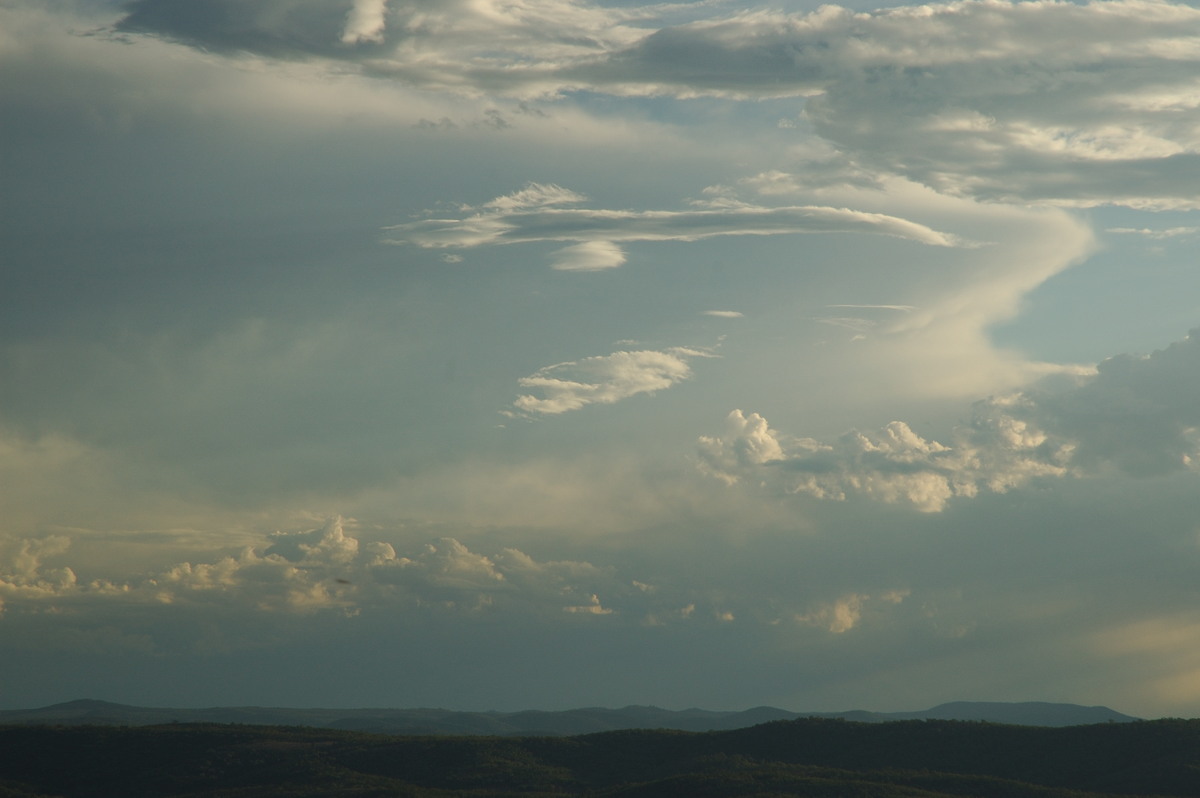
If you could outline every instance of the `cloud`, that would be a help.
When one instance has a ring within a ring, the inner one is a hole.
[[[1003,202],[1041,202],[1079,206],[1114,204],[1151,208],[1200,208],[1200,100],[1199,8],[1157,0],[1117,0],[1083,3],[975,0],[857,12],[831,5],[803,15],[761,10],[712,19],[709,4],[619,9],[561,0],[534,0],[518,4],[427,0],[388,7],[380,0],[268,0],[250,5],[236,0],[134,0],[118,29],[153,33],[211,49],[355,62],[364,73],[387,76],[406,84],[462,93],[548,97],[579,89],[621,95],[716,96],[734,98],[807,96],[802,118],[838,152],[805,170],[808,184],[868,186],[885,174],[900,175],[945,193]],[[473,229],[465,219],[414,226],[408,233],[427,242],[458,232],[465,247]],[[774,209],[773,228],[808,225],[796,209]],[[604,225],[604,212],[580,212],[559,222]],[[632,240],[598,235],[594,240]],[[1068,31],[1073,46],[1061,46]]]
[[[575,605],[564,607],[564,611],[571,613],[578,613],[596,615],[609,615],[613,613],[613,610],[602,606],[597,595],[593,594],[589,599],[588,603],[581,605]]]
[[[519,192],[493,199],[472,215],[461,218],[436,218],[387,227],[389,244],[410,244],[425,248],[459,248],[544,241],[576,241],[580,244],[555,251],[555,268],[581,270],[613,269],[626,259],[616,242],[667,241],[695,241],[718,236],[759,236],[810,233],[872,233],[902,238],[933,246],[950,247],[963,245],[956,237],[892,215],[831,207],[811,206],[771,207],[724,203],[708,208],[685,211],[590,210],[555,207],[584,201],[585,197],[557,186],[531,183]]]
[[[832,634],[843,634],[854,628],[861,620],[864,602],[870,599],[870,595],[856,594],[849,594],[838,599],[832,603],[823,605],[811,612],[796,617],[798,623],[825,628]]]
[[[232,607],[255,613],[309,614],[332,611],[353,615],[365,608],[389,607],[398,611],[419,608],[475,612],[487,607],[519,608],[524,612],[610,614],[613,610],[600,606],[600,594],[640,594],[612,570],[577,561],[538,561],[516,548],[505,548],[493,557],[474,552],[453,537],[426,543],[419,552],[400,557],[392,544],[382,541],[363,542],[345,530],[349,522],[335,516],[318,528],[297,532],[274,532],[262,546],[247,546],[239,552],[205,561],[181,562],[148,575],[123,582],[78,579],[70,567],[47,567],[45,560],[60,559],[70,548],[71,538],[61,535],[10,541],[0,551],[0,607],[35,613],[39,608],[69,602],[77,614],[115,602],[146,607]]]
[[[767,482],[785,491],[838,500],[860,496],[887,503],[904,503],[924,512],[941,512],[953,497],[974,497],[983,492],[1004,493],[1037,478],[1096,475],[1113,468],[1132,476],[1149,477],[1200,467],[1200,332],[1195,331],[1185,340],[1147,356],[1122,355],[1102,362],[1092,375],[1059,380],[974,404],[970,423],[956,427],[946,443],[924,438],[903,421],[894,421],[875,433],[852,431],[827,444],[810,438],[789,439],[770,428],[762,416],[732,411],[722,435],[699,438],[700,469],[730,485],[744,479]]]
[[[692,376],[689,359],[700,357],[715,357],[711,353],[697,349],[674,347],[661,351],[651,350],[621,351],[605,356],[596,356],[545,367],[517,382],[523,388],[536,390],[540,395],[522,394],[513,404],[520,412],[555,415],[593,404],[610,404],[640,394],[664,390]]]
[[[711,316],[721,318],[741,318],[745,315],[739,311],[725,310],[709,310],[703,312],[703,315]]]
[[[911,312],[917,308],[911,305],[864,304],[831,304],[826,306],[830,308],[865,309],[871,309],[890,310],[904,312]]]
[[[1187,338],[1148,355],[1119,355],[1098,364],[1096,376],[1073,390],[1030,392],[1035,418],[1047,428],[1075,445],[1074,463],[1090,469],[1111,465],[1132,476],[1150,476],[1196,468],[1200,449],[1200,329],[1191,331]]]
[[[741,410],[734,409],[728,416],[722,437],[700,437],[699,442],[701,467],[703,471],[729,484],[737,482],[739,473],[760,465],[782,461],[785,455],[775,432],[770,429],[765,418],[755,412],[746,417]]]
[[[154,34],[206,49],[228,52],[244,51],[279,57],[301,57],[318,54],[334,57],[344,44],[376,39],[376,30],[360,40],[359,35],[376,24],[376,18],[370,12],[383,3],[367,0],[259,0],[253,3],[228,0],[134,0],[126,5],[127,13],[115,26],[121,32]]]
[[[72,591],[77,585],[76,573],[69,567],[43,568],[43,560],[62,554],[69,548],[70,539],[61,535],[53,535],[39,539],[27,539],[7,542],[9,551],[5,552],[9,573],[0,572],[0,614],[4,611],[6,603],[15,599],[38,600],[56,597]]]
[[[153,34],[209,50],[301,59],[315,57],[360,64],[364,70],[426,87],[464,91],[540,83],[535,74],[569,63],[585,60],[634,42],[644,33],[632,24],[647,15],[639,10],[607,9],[571,0],[530,0],[520,3],[461,0],[415,0],[401,4],[375,0],[261,0],[250,4],[237,0],[133,0],[117,26],[119,31]],[[552,79],[547,89],[562,83]],[[516,82],[509,73],[521,74]]]
[[[341,39],[344,44],[356,44],[362,42],[383,43],[386,24],[385,19],[387,8],[387,0],[355,0],[354,4],[347,16]]]
[[[1116,234],[1139,235],[1155,240],[1162,240],[1182,236],[1189,236],[1200,232],[1200,227],[1180,226],[1169,228],[1160,229],[1119,227],[1107,228],[1105,232]]]
[[[849,171],[898,174],[952,194],[998,201],[1042,201],[1074,205],[1123,204],[1138,207],[1197,207],[1196,178],[1200,162],[1200,141],[1194,133],[1200,110],[1196,97],[1200,11],[1182,4],[1132,1],[1128,2],[1062,3],[961,2],[856,13],[830,6],[802,17],[766,13],[660,31],[611,63],[625,63],[622,80],[655,80],[651,65],[661,64],[673,89],[757,96],[785,91],[809,95],[803,116],[846,156]],[[1061,47],[1063,32],[1070,30],[1071,48]],[[726,64],[725,69],[705,70],[705,63]]]
[[[981,490],[1003,493],[1036,477],[1064,475],[1073,450],[1067,443],[1056,443],[1028,422],[1007,413],[1018,398],[978,403],[972,425],[958,428],[950,445],[923,438],[902,421],[893,421],[875,434],[852,430],[829,444],[808,438],[784,440],[757,413],[745,418],[739,409],[730,413],[723,436],[699,438],[700,469],[730,485],[745,478],[768,481],[787,492],[843,501],[855,495],[886,503],[904,503],[924,512],[941,512],[952,497],[977,495]]]
[[[608,241],[588,241],[583,243],[570,246],[555,251],[552,255],[554,259],[552,269],[568,271],[595,271],[620,267],[626,260],[626,255],[619,246]]]

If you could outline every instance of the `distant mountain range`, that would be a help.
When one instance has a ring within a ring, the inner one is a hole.
[[[203,723],[309,727],[408,735],[566,736],[629,729],[666,729],[697,732],[739,729],[773,721],[813,717],[876,723],[906,720],[949,720],[980,721],[1027,726],[1063,727],[1139,720],[1102,706],[1087,707],[1071,704],[1036,702],[954,702],[915,712],[879,713],[859,710],[844,712],[794,712],[768,707],[726,712],[695,709],[673,711],[651,706],[630,706],[618,709],[588,708],[562,711],[470,712],[435,709],[310,709],[255,707],[224,707],[196,709],[139,707],[93,700],[78,700],[41,708],[24,710],[0,710],[0,725],[64,725],[143,726],[174,723]]]

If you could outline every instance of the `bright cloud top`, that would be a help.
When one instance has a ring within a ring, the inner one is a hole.
[[[538,392],[522,395],[513,404],[518,410],[527,414],[555,415],[594,404],[611,404],[639,394],[651,394],[668,388],[693,376],[688,360],[699,357],[714,357],[713,353],[698,349],[675,347],[664,350],[619,351],[607,356],[597,356],[545,367],[519,381],[520,387]]]

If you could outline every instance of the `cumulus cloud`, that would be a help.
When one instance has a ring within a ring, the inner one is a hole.
[[[59,596],[76,589],[77,579],[74,571],[68,567],[47,568],[43,566],[44,560],[64,553],[69,548],[70,539],[61,535],[53,535],[39,539],[26,539],[9,542],[7,555],[8,573],[0,572],[0,612],[4,611],[6,600],[19,599],[43,599]]]
[[[245,546],[241,551],[204,561],[182,562],[122,584],[103,580],[81,581],[70,567],[46,565],[48,560],[60,559],[70,548],[70,539],[62,535],[11,541],[0,547],[0,610],[18,603],[25,609],[68,601],[81,609],[90,602],[98,607],[119,598],[124,603],[155,607],[235,607],[254,612],[308,614],[334,610],[351,616],[366,608],[390,607],[399,610],[419,608],[475,612],[488,608],[521,607],[526,612],[610,614],[615,610],[601,605],[599,595],[632,596],[642,594],[612,570],[577,561],[542,561],[510,546],[491,556],[474,551],[453,537],[435,540],[406,556],[399,555],[392,544],[382,541],[364,542],[346,531],[347,521],[334,517],[318,528],[296,532],[274,532],[262,546]]]
[[[755,412],[746,417],[741,410],[734,409],[728,416],[723,434],[719,437],[703,437],[699,439],[701,470],[729,484],[737,482],[739,473],[760,465],[782,461],[785,456],[776,433],[770,429],[765,418]]]
[[[979,404],[973,424],[958,429],[950,445],[921,437],[903,422],[893,421],[877,433],[852,431],[827,444],[806,437],[782,442],[779,433],[770,430],[765,419],[755,413],[746,418],[739,409],[730,414],[723,436],[700,438],[699,445],[701,469],[730,485],[744,478],[768,481],[786,491],[841,501],[856,495],[888,503],[904,503],[924,512],[940,512],[953,496],[975,496],[982,490],[1004,492],[1038,476],[1065,475],[1072,450],[1066,443],[1053,444],[1046,434],[1004,411],[1014,400],[995,400]]]
[[[975,403],[970,423],[958,426],[946,443],[922,437],[903,421],[893,421],[877,432],[852,431],[831,442],[786,437],[771,429],[764,417],[733,410],[721,435],[699,438],[700,468],[730,485],[744,479],[772,484],[789,492],[842,501],[856,495],[888,503],[904,503],[924,512],[940,512],[953,497],[973,497],[982,492],[1004,493],[1036,478],[1091,475],[1115,468],[1132,476],[1153,476],[1198,467],[1200,457],[1200,329],[1184,340],[1146,356],[1121,355],[1102,362],[1092,375],[1040,386]]]
[[[850,594],[842,597],[831,603],[822,605],[812,612],[797,616],[796,620],[800,623],[824,628],[834,634],[842,634],[854,628],[861,620],[864,602],[869,599],[870,595]]]
[[[674,347],[662,351],[652,350],[621,351],[605,356],[596,356],[545,367],[533,374],[518,380],[520,387],[538,392],[520,395],[513,405],[521,412],[554,415],[584,407],[591,404],[610,404],[636,395],[664,390],[693,376],[688,360],[699,357],[715,357],[712,353],[697,349]]]

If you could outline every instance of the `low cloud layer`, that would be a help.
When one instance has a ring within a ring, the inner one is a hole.
[[[596,596],[637,592],[619,583],[614,572],[582,562],[539,562],[513,547],[489,556],[473,552],[453,537],[431,542],[402,557],[389,542],[364,542],[346,531],[344,520],[335,517],[319,528],[297,532],[275,532],[261,545],[208,561],[182,562],[129,583],[100,580],[81,581],[69,566],[48,566],[47,560],[60,560],[70,551],[70,538],[62,535],[11,542],[1,561],[5,567],[0,577],[0,600],[7,599],[9,611],[24,613],[70,605],[76,612],[114,600],[150,606],[233,606],[254,612],[303,614],[330,611],[355,614],[365,607],[391,606],[396,609],[428,608],[440,611],[469,612],[503,603],[527,612],[571,613],[598,600]]]

